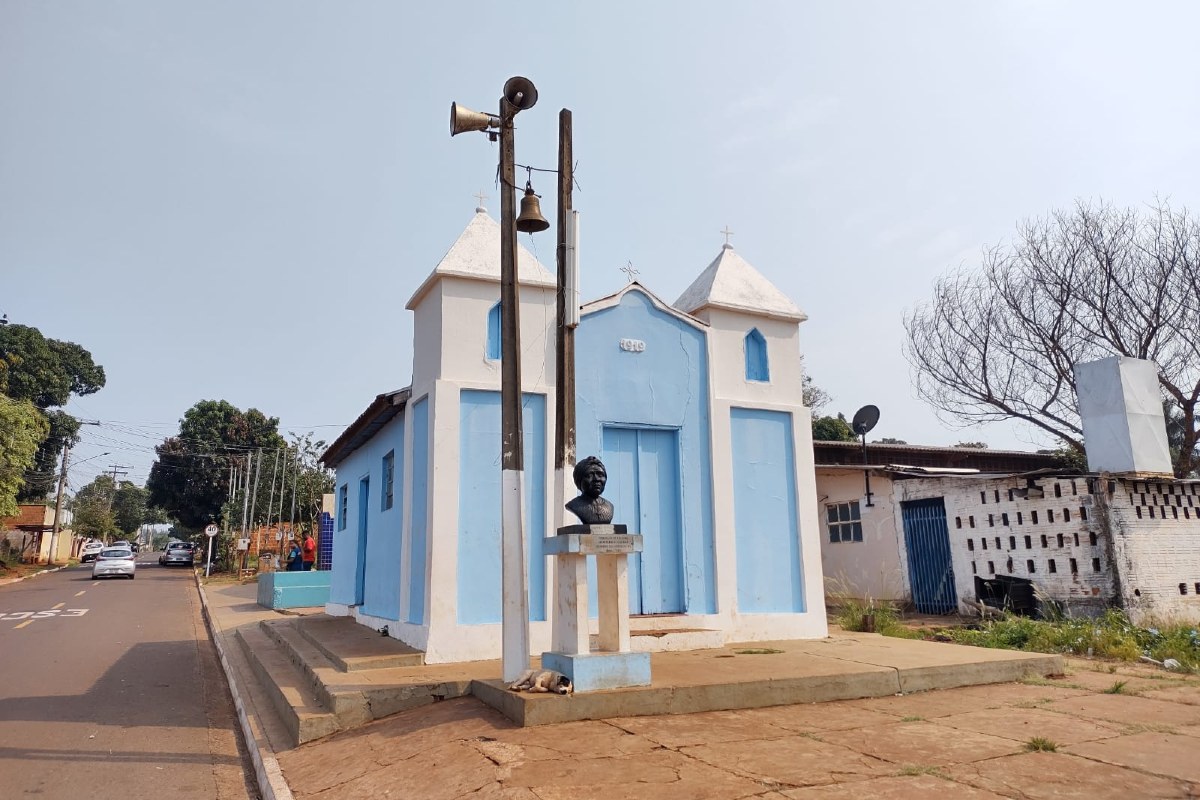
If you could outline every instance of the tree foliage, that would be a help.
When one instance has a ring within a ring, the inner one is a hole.
[[[18,512],[18,495],[24,483],[24,476],[34,463],[36,453],[49,430],[49,424],[45,417],[32,403],[0,396],[0,517],[15,516]]]
[[[66,404],[72,395],[82,396],[94,393],[105,385],[104,368],[94,363],[91,353],[76,343],[45,338],[37,328],[15,324],[0,326],[0,392],[11,398],[30,402],[46,415],[49,425],[32,463],[27,469],[18,497],[21,501],[42,499],[53,488],[55,467],[64,446],[76,442],[79,428],[79,422],[65,412],[53,409]]]
[[[857,437],[843,414],[839,413],[836,417],[832,416],[814,417],[812,424],[814,441],[856,441]]]
[[[155,448],[159,458],[152,466],[147,485],[150,503],[164,510],[186,528],[194,530],[222,519],[222,507],[228,498],[232,466],[245,461],[247,454],[261,449],[270,452],[282,450],[284,442],[278,431],[279,418],[269,418],[256,409],[242,411],[226,401],[202,400],[187,411],[181,420],[179,435],[168,438]]]
[[[137,532],[142,525],[152,521],[148,506],[149,496],[149,491],[128,481],[122,481],[116,491],[114,496],[112,505],[114,524],[122,533],[131,536]]]
[[[74,516],[72,527],[76,534],[105,541],[112,541],[120,532],[115,520],[114,511],[115,480],[111,475],[101,474],[77,491],[70,505]]]
[[[979,271],[957,270],[936,282],[933,298],[906,317],[906,356],[914,368],[918,394],[943,414],[967,425],[1013,419],[1026,422],[1074,450],[1084,452],[1072,365],[1114,355],[1153,360],[1160,367],[1159,382],[1165,398],[1178,412],[1181,434],[1174,470],[1184,476],[1194,468],[1197,437],[1197,404],[1200,398],[1200,223],[1185,210],[1176,211],[1163,201],[1145,211],[1081,202],[1071,209],[1020,224],[1013,242],[985,249]]]

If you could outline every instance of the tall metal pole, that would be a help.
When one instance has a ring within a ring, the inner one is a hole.
[[[249,517],[251,530],[255,530],[255,519],[257,495],[257,491],[260,481],[263,456],[261,448],[256,451],[257,455],[255,462],[255,470],[252,489],[250,505],[250,513]],[[260,537],[256,536],[256,539]]]
[[[48,561],[48,566],[53,566],[55,562],[58,539],[60,528],[60,518],[70,452],[70,446],[66,445],[63,452],[62,463],[56,498],[55,509],[52,526],[52,531]]]
[[[515,152],[513,119],[518,110],[503,96],[500,101],[501,283],[501,321],[502,491],[501,514],[502,566],[502,671],[505,682],[516,681],[528,667],[530,655],[528,613],[527,566],[525,545],[523,503],[524,499],[519,306],[514,196],[515,186]]]

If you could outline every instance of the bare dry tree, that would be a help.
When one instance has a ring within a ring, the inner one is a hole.
[[[1183,477],[1196,468],[1197,404],[1200,399],[1200,223],[1185,210],[1174,210],[1162,200],[1146,210],[1080,202],[1072,209],[1021,223],[1013,242],[985,249],[979,270],[960,269],[937,280],[933,298],[905,317],[905,354],[914,370],[918,393],[944,416],[969,425],[1009,419],[1022,420],[1081,453],[1083,444],[1072,365],[1115,355],[1156,361],[1164,399],[1179,413],[1174,470]]]

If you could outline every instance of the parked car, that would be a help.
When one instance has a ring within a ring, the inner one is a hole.
[[[92,540],[85,543],[82,548],[80,556],[81,563],[85,563],[89,561],[94,561],[105,546],[102,542]]]
[[[160,554],[159,559],[159,564],[165,566],[169,566],[173,564],[182,564],[192,566],[194,559],[194,544],[186,542],[173,542],[168,544],[167,549]]]
[[[127,547],[103,548],[94,562],[92,573],[92,578],[115,577],[113,576],[135,578],[136,564],[133,555],[132,550]]]

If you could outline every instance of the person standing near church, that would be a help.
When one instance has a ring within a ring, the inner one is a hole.
[[[309,571],[313,569],[316,559],[317,544],[310,531],[304,540],[302,549],[303,567],[303,571]]]

